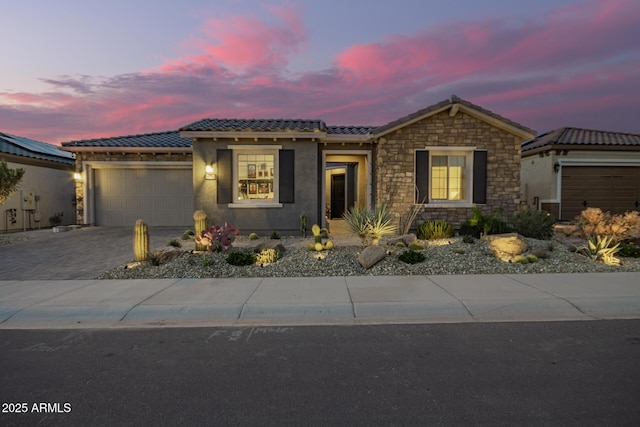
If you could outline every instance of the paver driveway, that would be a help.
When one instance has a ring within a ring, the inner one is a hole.
[[[0,280],[43,280],[90,279],[125,262],[133,259],[132,239],[133,235],[133,227],[85,227],[73,231],[58,233],[53,233],[51,229],[37,230],[27,232],[3,235],[10,237],[28,237],[28,240],[0,246]],[[175,227],[149,227],[151,250],[166,245],[169,240],[180,237],[186,228]]]

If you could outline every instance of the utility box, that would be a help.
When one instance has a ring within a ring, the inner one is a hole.
[[[36,208],[36,200],[35,192],[31,190],[21,190],[21,209],[24,210],[35,210]]]

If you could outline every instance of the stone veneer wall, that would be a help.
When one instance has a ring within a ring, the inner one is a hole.
[[[376,182],[376,203],[386,203],[402,227],[414,207],[414,160],[415,150],[431,146],[467,146],[487,150],[487,205],[478,205],[484,214],[490,214],[495,208],[502,208],[504,218],[518,210],[520,193],[520,138],[460,111],[452,118],[447,110],[388,134],[378,144],[375,156]],[[420,209],[412,228],[428,219],[443,219],[457,227],[466,219],[472,215],[472,208],[430,208],[427,203]]]
[[[192,153],[188,152],[180,153],[123,153],[101,152],[76,152],[75,172],[83,172],[83,162],[90,161],[130,162],[137,162],[144,161],[148,162],[157,161],[179,161],[183,162],[187,161],[192,162]],[[82,224],[84,219],[84,182],[80,181],[76,181],[75,185],[76,203],[76,219],[78,224]]]

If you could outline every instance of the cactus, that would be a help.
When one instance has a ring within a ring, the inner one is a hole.
[[[198,237],[202,235],[202,232],[208,229],[207,217],[206,213],[202,210],[196,210],[193,216],[194,222],[195,236]],[[206,250],[206,246],[196,240],[195,249],[198,251],[202,251]]]
[[[307,234],[308,219],[305,212],[300,213],[300,229],[304,238],[306,238]]]
[[[273,263],[277,261],[281,258],[281,252],[275,249],[263,249],[257,256],[257,264],[267,265]]]
[[[317,243],[322,243],[322,241],[323,233],[328,234],[329,233],[327,228],[320,228],[320,226],[316,224],[315,223],[312,227],[312,232],[314,236],[314,242]]]
[[[413,242],[409,245],[409,249],[416,250],[424,250],[424,248],[425,248],[423,244],[419,242]]]
[[[146,224],[140,219],[135,222],[134,230],[133,248],[136,261],[143,261],[149,259],[149,239],[148,228]]]
[[[256,240],[260,237],[255,233],[250,233],[248,237],[250,241],[251,240]]]
[[[324,248],[322,244],[323,243],[315,243],[315,247],[314,245],[316,251],[318,251],[318,252],[323,250]]]
[[[536,255],[532,254],[527,254],[526,257],[529,263],[534,263],[538,261],[538,257]]]
[[[529,262],[527,256],[522,255],[518,255],[513,258],[513,262],[515,263],[528,264]]]
[[[324,250],[331,250],[334,246],[333,242],[330,240],[326,242],[323,247]]]
[[[313,243],[309,243],[307,246],[307,247],[310,251],[314,251],[315,249],[315,244]]]

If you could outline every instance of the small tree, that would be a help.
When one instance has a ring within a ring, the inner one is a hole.
[[[19,184],[25,172],[23,168],[12,169],[7,166],[5,159],[0,159],[0,205],[4,204],[7,199],[14,193],[17,192]]]

